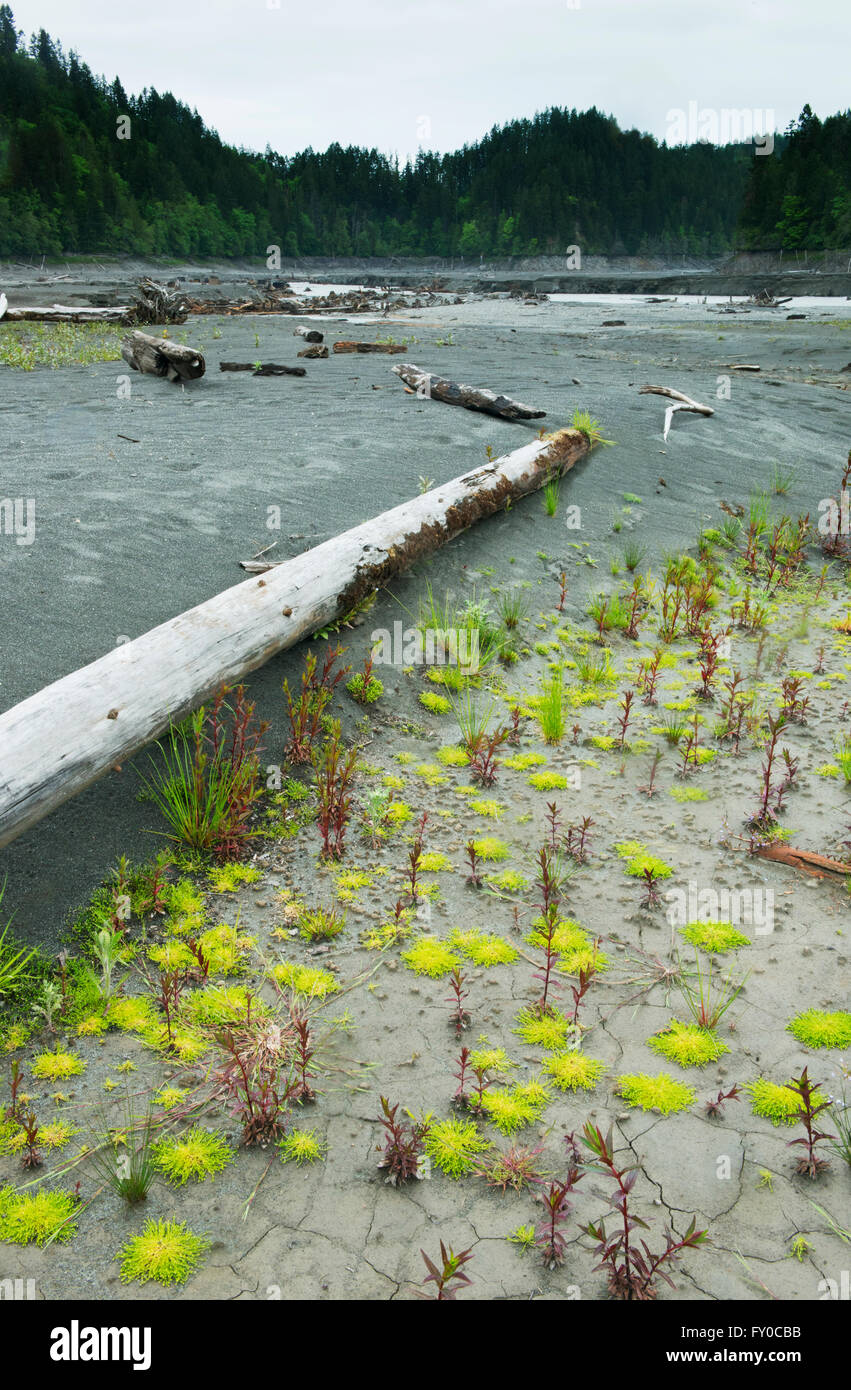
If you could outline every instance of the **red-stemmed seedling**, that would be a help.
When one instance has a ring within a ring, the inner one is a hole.
[[[735,1101],[739,1099],[740,1095],[740,1089],[736,1083],[726,1094],[721,1088],[719,1090],[715,1099],[711,1099],[706,1102],[704,1107],[706,1115],[711,1118],[721,1118],[724,1113],[724,1106],[727,1101]]]
[[[551,1271],[563,1264],[567,1242],[560,1229],[567,1221],[573,1208],[569,1196],[583,1176],[576,1167],[571,1167],[565,1181],[552,1180],[542,1186],[543,1190],[537,1195],[544,1208],[544,1218],[535,1231],[535,1246],[541,1250],[543,1263]]]
[[[655,781],[658,770],[662,760],[662,755],[659,749],[656,749],[654,755],[650,768],[648,783],[644,784],[638,786],[637,790],[645,794],[650,798],[656,793]]]
[[[815,1129],[814,1122],[819,1114],[830,1107],[832,1101],[820,1099],[821,1083],[812,1083],[808,1076],[808,1069],[804,1067],[801,1075],[787,1082],[787,1087],[799,1097],[801,1104],[798,1117],[806,1132],[804,1136],[789,1141],[789,1146],[801,1146],[807,1151],[797,1162],[797,1173],[815,1179],[830,1167],[829,1161],[816,1156],[815,1145],[824,1140],[836,1140],[836,1136]]]
[[[451,1248],[447,1249],[442,1240],[440,1244],[442,1269],[439,1269],[424,1251],[420,1252],[429,1272],[423,1282],[423,1288],[429,1283],[434,1283],[438,1292],[433,1296],[417,1289],[417,1297],[434,1301],[444,1301],[455,1300],[462,1287],[471,1285],[473,1281],[463,1272],[462,1266],[470,1261],[474,1256],[471,1248],[456,1255]]]
[[[384,1147],[378,1168],[387,1170],[386,1182],[396,1187],[418,1176],[419,1157],[422,1151],[422,1139],[416,1128],[406,1119],[397,1120],[399,1103],[391,1107],[385,1097],[381,1095],[380,1100],[383,1114],[378,1118],[384,1129]]]
[[[455,1030],[456,1038],[460,1038],[462,1032],[470,1027],[470,1013],[463,1007],[463,1003],[469,996],[469,992],[463,989],[465,978],[460,968],[456,966],[450,976],[450,987],[453,994],[445,1000],[453,1005],[450,1021]]]
[[[645,1241],[641,1240],[642,1251],[637,1250],[631,1234],[638,1228],[649,1229],[648,1224],[629,1211],[629,1200],[638,1175],[638,1165],[620,1168],[615,1160],[611,1128],[605,1138],[598,1127],[589,1122],[582,1128],[585,1142],[595,1158],[585,1164],[586,1171],[604,1174],[614,1180],[616,1187],[610,1199],[610,1208],[620,1216],[620,1231],[615,1235],[607,1235],[603,1221],[591,1222],[582,1228],[595,1242],[600,1261],[596,1268],[607,1271],[609,1292],[617,1299],[629,1301],[647,1301],[656,1297],[655,1283],[661,1278],[672,1288],[676,1288],[664,1266],[676,1262],[684,1250],[697,1248],[707,1240],[707,1230],[697,1231],[695,1218],[683,1238],[676,1240],[670,1231],[666,1231],[666,1249],[658,1255],[653,1254]]]
[[[481,888],[483,883],[483,878],[479,871],[479,857],[476,850],[474,841],[471,840],[467,842],[465,847],[471,872],[467,875],[466,882],[476,888]]]
[[[321,672],[317,676],[317,658],[312,652],[308,652],[301,678],[301,690],[298,700],[293,699],[287,680],[283,682],[291,733],[285,748],[285,755],[292,763],[302,763],[310,760],[312,747],[322,728],[322,718],[337,685],[349,671],[350,666],[334,671],[335,664],[342,654],[343,648],[338,646],[326,652]]]
[[[635,695],[635,691],[631,689],[624,692],[620,707],[622,712],[617,722],[619,731],[619,734],[616,745],[618,749],[623,750],[626,744],[626,736],[631,716],[631,708]]]

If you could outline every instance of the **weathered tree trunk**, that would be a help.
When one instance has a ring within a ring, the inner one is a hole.
[[[333,343],[333,352],[341,354],[346,353],[353,353],[364,354],[371,353],[394,354],[402,353],[406,350],[404,345],[388,344],[373,342],[366,342],[343,340]]]
[[[66,322],[108,322],[123,323],[132,312],[131,306],[122,306],[103,308],[84,306],[64,306],[56,304],[50,307],[43,306],[7,308],[2,316],[5,321]]]
[[[307,342],[315,344],[321,344],[324,340],[324,335],[317,330],[309,329],[304,326],[299,326],[294,329],[293,335],[303,337]]]
[[[299,358],[318,359],[326,359],[330,356],[327,346],[315,343],[297,353]]]
[[[406,363],[392,368],[393,372],[419,394],[472,410],[486,413],[510,420],[524,420],[542,418],[546,412],[528,406],[484,388],[476,388],[435,376],[412,364]]]
[[[476,522],[503,510],[507,504],[537,489],[555,473],[567,473],[591,448],[586,434],[568,428],[452,480],[269,570],[263,577],[248,579],[57,681],[0,716],[0,846],[12,840],[52,810],[152,740],[225,683],[237,682],[278,653],[351,611],[366,596]]]
[[[255,376],[271,376],[290,375],[300,377],[306,376],[306,369],[302,367],[292,367],[280,364],[271,363],[258,365],[254,363],[240,363],[220,362],[220,371],[249,371]]]
[[[174,343],[167,339],[155,337],[135,330],[122,341],[121,356],[134,369],[144,373],[164,377],[171,381],[182,381],[200,378],[205,373],[205,361],[203,355],[187,346]]]

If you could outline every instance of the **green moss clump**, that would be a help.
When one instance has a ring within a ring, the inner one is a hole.
[[[209,1132],[195,1125],[187,1134],[179,1138],[165,1138],[153,1146],[153,1160],[156,1167],[168,1180],[176,1185],[181,1186],[191,1179],[200,1182],[224,1170],[234,1159],[234,1152],[222,1134]]]
[[[650,871],[654,878],[669,878],[674,870],[663,861],[649,852],[644,845],[636,841],[621,842],[615,846],[618,855],[626,861],[625,871],[629,876],[643,878],[646,870]]]
[[[246,1014],[249,1003],[249,992],[241,985],[215,985],[196,990],[185,999],[181,1008],[181,1018],[184,1022],[205,1027],[220,1027],[237,1021]],[[258,1018],[268,1007],[252,996],[251,1001],[252,1011]]]
[[[604,1062],[588,1057],[579,1051],[562,1051],[544,1061],[544,1069],[555,1086],[561,1091],[594,1090],[605,1069]]]
[[[290,963],[281,963],[270,970],[270,975],[278,984],[287,986],[299,994],[314,998],[322,998],[339,990],[340,986],[332,973],[317,967],[311,967]]]
[[[756,1115],[770,1120],[773,1125],[794,1124],[801,1113],[801,1099],[796,1093],[786,1086],[777,1085],[760,1077],[756,1082],[746,1084],[744,1089],[750,1092],[752,1112]]]
[[[666,1029],[648,1039],[648,1047],[682,1067],[704,1066],[730,1050],[712,1030],[701,1027],[694,1023],[685,1024],[673,1018]]]
[[[166,1287],[185,1282],[195,1271],[201,1255],[211,1247],[208,1237],[197,1236],[188,1229],[186,1224],[168,1220],[163,1221],[149,1220],[141,1234],[129,1240],[116,1257],[121,1261],[121,1280],[125,1283],[136,1281],[143,1284],[153,1280]]]
[[[523,771],[532,767],[545,765],[547,760],[546,754],[531,751],[525,753],[517,754],[507,757],[502,760],[503,767],[515,770]]]
[[[826,1012],[815,1009],[809,1009],[796,1016],[787,1026],[787,1030],[804,1046],[814,1049],[821,1048],[844,1049],[851,1046],[851,1013],[842,1011]]]
[[[421,854],[418,865],[418,873],[452,872],[452,863],[446,855],[440,852],[430,852]]]
[[[554,1013],[540,1013],[530,1008],[523,1008],[517,1016],[517,1025],[512,1031],[530,1046],[535,1046],[551,1052],[562,1052],[570,1046],[573,1038],[573,1026],[567,1018],[562,1015]]]
[[[215,866],[208,871],[208,877],[214,890],[219,893],[234,892],[243,884],[257,882],[262,876],[260,869],[255,866],[233,862]]]
[[[509,849],[503,842],[496,837],[486,837],[473,841],[476,856],[484,862],[501,862],[509,857]]]
[[[469,758],[465,749],[455,746],[444,746],[437,750],[436,757],[438,762],[445,766],[451,766],[460,767],[465,766],[469,763]]]
[[[751,944],[749,938],[738,930],[729,922],[714,922],[694,921],[681,930],[681,934],[691,944],[707,953],[723,953]]]
[[[505,870],[498,874],[492,875],[486,875],[486,882],[496,890],[512,894],[523,892],[529,887],[529,880],[515,870]]]
[[[501,964],[508,964],[517,959],[517,950],[508,942],[498,936],[485,934],[474,928],[465,931],[455,928],[450,937],[450,945],[476,965],[485,968]]]
[[[278,1142],[277,1146],[282,1162],[294,1162],[299,1165],[310,1164],[324,1159],[327,1149],[325,1142],[318,1138],[315,1129],[305,1130],[295,1129]]]
[[[360,672],[351,677],[346,686],[347,690],[358,703],[365,704],[374,703],[384,692],[384,685],[376,676],[365,677],[364,673]]]
[[[446,697],[430,691],[420,693],[419,697],[419,703],[430,712],[437,715],[445,715],[451,712],[451,703]],[[466,754],[463,761],[467,762]]]
[[[544,1096],[529,1094],[527,1088],[515,1087],[510,1090],[489,1089],[483,1095],[481,1108],[486,1117],[502,1134],[510,1136],[538,1119],[549,1098],[545,1088],[541,1087]]]
[[[64,1243],[71,1239],[77,1232],[76,1223],[71,1219],[79,1201],[73,1194],[59,1190],[43,1190],[33,1194],[18,1195],[11,1187],[0,1188],[0,1241],[21,1245],[35,1244],[42,1247],[48,1240]]]
[[[424,1148],[434,1166],[453,1179],[459,1179],[471,1172],[479,1154],[491,1147],[490,1142],[481,1138],[474,1122],[457,1119],[451,1119],[430,1124],[424,1137]]]
[[[529,785],[538,790],[547,791],[566,788],[568,784],[566,776],[552,772],[544,771],[531,774],[527,780]]]
[[[449,973],[460,965],[460,960],[447,944],[434,935],[426,935],[419,938],[402,955],[402,959],[415,973],[435,978],[439,978]]]
[[[148,999],[143,997],[127,997],[112,1001],[108,1007],[106,1016],[109,1023],[123,1031],[144,1033],[155,1025],[156,1020]]]
[[[56,1051],[39,1054],[34,1061],[31,1068],[33,1076],[40,1079],[57,1080],[66,1079],[80,1074],[85,1070],[86,1062],[82,1059],[62,1050],[57,1046]]]
[[[632,1106],[645,1110],[655,1110],[664,1115],[678,1112],[689,1108],[695,1099],[695,1092],[692,1087],[676,1081],[666,1073],[660,1073],[654,1077],[644,1074],[630,1074],[619,1076],[617,1084],[617,1092]]]

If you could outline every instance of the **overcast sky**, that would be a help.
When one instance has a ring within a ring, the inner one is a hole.
[[[755,130],[766,114],[782,130],[807,101],[821,117],[851,105],[848,56],[851,45],[849,0],[523,0],[268,0],[49,0],[9,0],[18,26],[28,35],[41,26],[101,75],[120,77],[128,93],[147,86],[170,91],[197,111],[229,143],[290,154],[306,147],[322,150],[333,141],[369,146],[405,158],[420,146],[442,152],[475,140],[494,125],[556,105],[585,109],[595,104],[621,123],[674,141],[670,112],[692,113],[692,135],[712,134],[712,119],[697,132],[694,118],[711,111],[721,139],[725,138],[724,111],[752,111]]]

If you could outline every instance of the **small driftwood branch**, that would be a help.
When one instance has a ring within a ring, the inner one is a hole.
[[[414,364],[406,363],[392,368],[393,372],[419,395],[510,420],[524,420],[542,418],[547,412],[529,406],[484,388],[476,388],[432,375]]]
[[[152,374],[175,382],[197,379],[204,375],[206,368],[205,359],[201,353],[187,346],[174,343],[168,339],[155,337],[135,330],[122,341],[121,356],[133,369],[145,374]]]
[[[352,353],[365,354],[369,353],[398,354],[406,350],[405,345],[341,340],[333,344],[333,352],[337,354]]]
[[[839,877],[846,878],[851,876],[851,865],[808,851],[799,849],[775,840],[757,848],[755,853],[761,857],[782,863],[816,877]]]
[[[674,389],[656,385],[645,385],[639,388],[639,394],[652,393],[672,399],[678,403],[666,409],[663,441],[667,441],[674,413],[683,410],[711,417],[715,413],[712,408],[697,402],[684,394]]]

